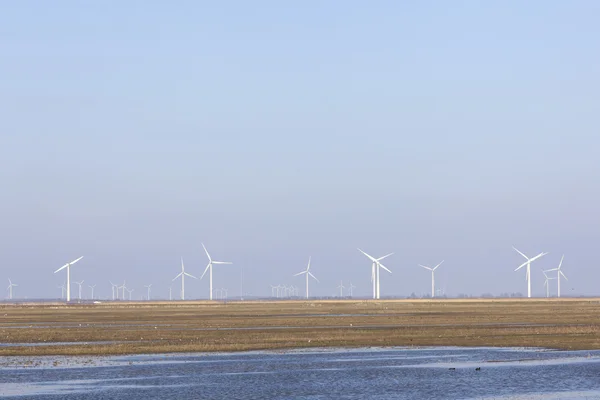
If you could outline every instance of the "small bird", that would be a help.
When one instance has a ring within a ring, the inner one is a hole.
[[[478,367],[474,370],[479,371],[481,370],[481,367]]]
[[[451,368],[448,369],[452,371],[456,370],[457,369],[453,367]]]

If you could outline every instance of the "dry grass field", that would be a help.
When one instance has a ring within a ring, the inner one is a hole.
[[[552,299],[508,300],[374,300],[249,302],[169,302],[109,303],[82,305],[46,304],[0,305],[0,356],[15,355],[97,355],[155,353],[232,351],[313,347],[418,346],[511,346],[544,347],[560,349],[600,349],[600,299]]]

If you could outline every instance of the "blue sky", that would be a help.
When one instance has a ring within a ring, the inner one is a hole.
[[[369,295],[370,264],[355,248],[376,254],[397,253],[386,264],[394,273],[382,277],[383,295],[429,292],[429,275],[416,264],[435,264],[445,258],[437,279],[449,294],[526,291],[524,274],[512,272],[522,262],[512,245],[529,254],[551,253],[534,266],[534,293],[543,294],[540,268],[554,267],[564,252],[569,292],[597,294],[594,246],[598,243],[600,167],[598,159],[600,32],[597,22],[600,6],[596,1],[392,2],[329,1],[325,2],[207,2],[111,1],[91,3],[22,1],[3,5],[0,16],[0,181],[3,189],[0,198],[0,279],[14,278],[23,296],[53,296],[64,277],[51,274],[68,260],[85,254],[73,277],[98,284],[97,294],[109,295],[108,280],[129,280],[139,296],[144,284],[153,283],[156,296],[166,296],[182,255],[190,272],[198,275],[206,264],[200,241],[217,257],[235,263],[215,271],[215,285],[239,294],[240,267],[245,269],[245,292],[270,294],[269,284],[296,284],[303,287],[303,279],[290,276],[302,270],[310,254],[320,283],[310,288],[317,295],[332,295],[340,280],[354,282],[358,295]],[[188,297],[208,297],[208,281],[188,283]]]

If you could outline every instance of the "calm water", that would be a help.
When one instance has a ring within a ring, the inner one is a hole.
[[[0,358],[0,396],[37,399],[173,399],[410,399],[600,399],[600,352],[560,352],[534,349],[448,348],[387,348],[381,349],[288,351],[284,352],[255,352],[228,354],[163,355],[100,358],[59,357],[47,358]]]

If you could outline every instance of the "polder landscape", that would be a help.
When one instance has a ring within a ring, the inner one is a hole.
[[[457,299],[427,300],[249,301],[218,302],[214,301],[152,302],[109,302],[98,304],[73,304],[57,303],[5,305],[0,306],[1,356],[78,355],[122,355],[152,353],[233,352],[252,350],[279,350],[303,348],[355,348],[391,346],[539,347],[566,350],[585,350],[600,349],[600,299],[587,298],[533,299]]]

